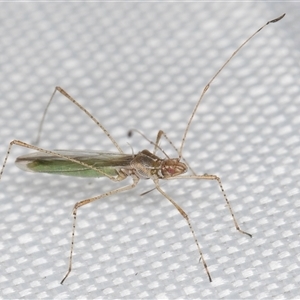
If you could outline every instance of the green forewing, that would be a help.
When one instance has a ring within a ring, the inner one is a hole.
[[[15,164],[21,169],[27,171],[45,173],[56,174],[68,176],[85,177],[93,177],[114,176],[118,175],[118,170],[122,168],[130,167],[130,163],[133,158],[133,155],[114,153],[110,153],[98,151],[82,151],[54,150],[54,152],[79,161],[99,170],[100,172],[69,160],[50,154],[46,154],[41,152],[37,152],[18,157]]]

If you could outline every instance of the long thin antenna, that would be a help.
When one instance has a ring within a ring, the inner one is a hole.
[[[267,22],[265,25],[260,28],[253,34],[235,50],[228,60],[227,60],[207,84],[203,90],[201,95],[193,111],[189,120],[183,136],[181,145],[179,149],[179,159],[181,159],[182,155],[183,148],[186,138],[188,132],[192,121],[200,103],[211,84],[214,80],[219,74],[226,66],[231,60],[240,50],[243,46],[249,42],[254,36],[270,23],[275,23],[281,20],[285,15],[285,12],[284,14],[277,18]]]

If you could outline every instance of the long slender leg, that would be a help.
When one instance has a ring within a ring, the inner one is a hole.
[[[1,180],[9,155],[10,155],[12,146],[15,145],[31,149],[47,154],[49,154],[63,158],[85,166],[91,169],[93,169],[109,178],[114,181],[120,181],[126,177],[121,174],[116,177],[110,177],[108,176],[100,170],[96,168],[77,160],[60,154],[53,151],[46,150],[30,144],[28,144],[18,140],[13,140],[9,145],[0,173],[0,180]],[[102,195],[87,199],[76,203],[73,209],[73,214],[74,218],[73,225],[71,245],[69,264],[69,268],[67,273],[61,282],[62,284],[66,278],[67,278],[71,271],[72,265],[72,259],[74,243],[74,238],[76,223],[77,209],[82,206],[95,201],[102,198],[115,194],[132,189],[138,184],[139,178],[133,176],[133,183],[130,185],[102,194]]]
[[[155,185],[157,190],[174,205],[179,212],[187,222],[189,227],[191,231],[195,242],[198,248],[199,253],[200,255],[200,259],[201,259],[207,274],[210,282],[212,282],[211,276],[209,271],[201,249],[197,239],[195,233],[188,216],[184,210],[169,196],[160,188],[158,180],[154,180]]]
[[[66,274],[62,280],[61,285],[69,275],[72,269],[73,249],[74,249],[75,229],[76,225],[77,213],[78,208],[85,205],[106,197],[132,189],[136,186],[139,180],[137,177],[133,177],[133,183],[130,185],[110,191],[98,196],[92,198],[86,199],[76,203],[73,209],[73,219],[72,234],[70,252],[69,261],[69,265],[68,270]]]
[[[221,180],[218,176],[214,175],[205,174],[203,175],[185,175],[174,177],[166,178],[167,180],[176,179],[193,179],[210,180],[214,180],[218,182],[220,188],[227,205],[230,211],[230,213],[233,219],[236,229],[240,232],[247,235],[252,238],[252,235],[241,229],[237,221],[226,194],[222,184]]]
[[[120,153],[124,153],[118,144],[103,125],[89,112],[72,97],[63,89],[60,87],[55,87],[55,89],[49,101],[43,114],[43,116],[39,126],[38,133],[37,137],[34,143],[36,146],[39,142],[43,125],[48,109],[57,91],[59,92],[78,107],[81,110],[87,115],[101,128],[108,138],[109,138]]]

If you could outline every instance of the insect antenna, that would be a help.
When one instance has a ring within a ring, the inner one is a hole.
[[[170,158],[164,150],[156,143],[155,143],[145,136],[143,133],[136,129],[132,129],[128,131],[128,137],[132,137],[134,131],[135,132],[139,134],[145,139],[152,145],[153,145],[157,148],[168,158]]]
[[[181,160],[183,148],[185,143],[187,134],[189,130],[191,123],[198,108],[200,103],[202,100],[205,94],[209,88],[211,84],[219,74],[227,65],[236,54],[240,51],[242,47],[248,43],[251,39],[265,27],[271,23],[275,23],[281,20],[285,15],[285,13],[279,17],[267,22],[266,24],[261,27],[255,32],[238,47],[221,67],[209,81],[204,88],[198,101],[195,106],[195,107],[192,112],[191,117],[189,118],[187,126],[184,132],[180,148],[179,149],[179,157]]]

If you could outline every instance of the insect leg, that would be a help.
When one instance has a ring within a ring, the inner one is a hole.
[[[157,190],[174,205],[179,212],[187,222],[189,227],[191,231],[195,242],[198,248],[199,253],[200,255],[200,259],[201,259],[207,274],[210,282],[212,282],[211,276],[209,271],[201,249],[197,239],[195,233],[188,216],[186,212],[169,196],[160,188],[158,180],[154,180],[155,185]]]
[[[136,186],[139,180],[137,177],[132,177],[134,182],[130,185],[113,190],[92,198],[86,199],[76,203],[73,209],[73,221],[72,232],[71,245],[69,259],[69,265],[68,270],[66,274],[62,280],[61,285],[69,275],[72,269],[73,251],[74,247],[75,231],[77,215],[77,212],[78,208],[85,205],[106,197],[132,189]]]
[[[230,213],[233,219],[236,229],[243,234],[245,234],[249,236],[250,237],[252,237],[252,235],[241,229],[237,221],[226,194],[222,184],[221,180],[218,176],[214,175],[205,174],[203,175],[185,175],[174,177],[167,178],[167,180],[176,179],[193,179],[210,180],[214,180],[218,182],[220,188],[227,205],[230,211]]]
[[[72,97],[63,89],[60,87],[55,87],[55,89],[49,101],[43,114],[43,116],[38,129],[38,134],[34,143],[36,146],[39,142],[44,121],[49,107],[57,91],[60,93],[73,103],[96,123],[96,125],[100,127],[107,137],[109,138],[120,153],[124,153],[114,138],[113,138],[105,127],[88,111]]]

